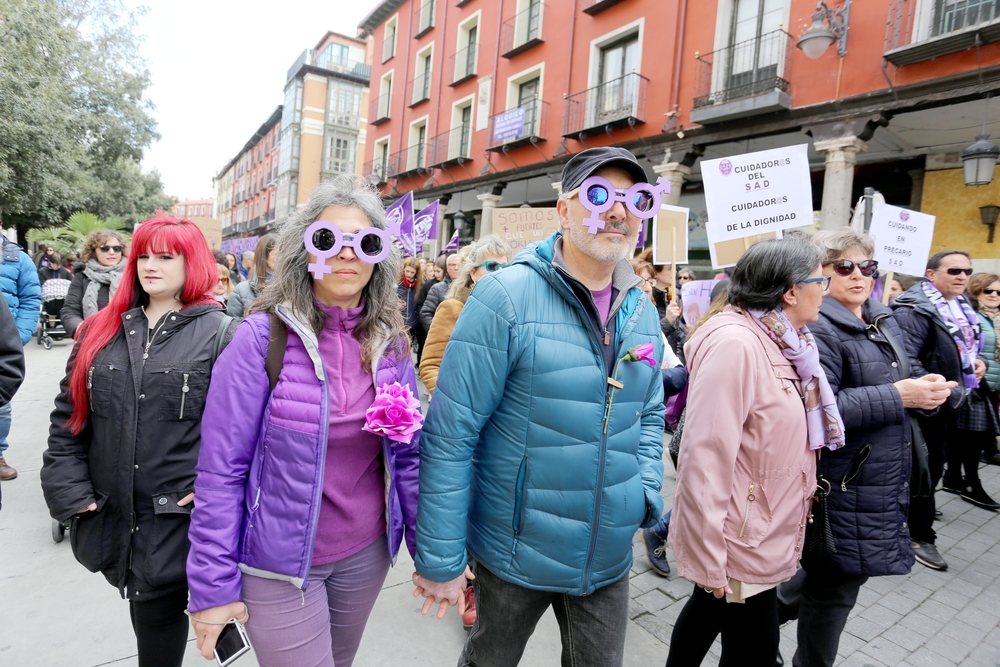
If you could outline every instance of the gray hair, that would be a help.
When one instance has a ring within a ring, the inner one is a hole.
[[[248,250],[241,253],[241,260],[245,260],[251,258],[253,258],[255,254],[253,250]]]
[[[823,251],[815,244],[801,236],[786,235],[783,239],[771,239],[758,242],[751,246],[738,262],[732,275],[729,291],[729,303],[739,308],[769,311],[782,308],[784,294],[792,287],[807,279],[816,271],[824,257]]]
[[[812,241],[822,249],[827,255],[822,264],[825,266],[842,257],[850,250],[857,249],[868,259],[872,259],[875,250],[873,238],[866,234],[859,234],[849,228],[835,230],[826,230],[818,232],[812,237]]]
[[[305,230],[316,221],[327,207],[351,207],[360,210],[373,228],[386,229],[384,211],[378,192],[374,187],[349,173],[320,182],[313,190],[307,203],[292,213],[279,230],[273,252],[276,260],[273,275],[258,299],[253,302],[249,312],[274,312],[278,304],[285,304],[297,318],[308,324],[318,334],[324,327],[326,316],[314,303],[313,276],[308,270],[309,254],[304,245]],[[361,344],[363,365],[369,368],[373,359],[389,345],[396,344],[395,353],[401,357],[409,352],[408,338],[405,334],[405,326],[399,306],[397,283],[402,270],[402,258],[399,249],[393,245],[388,258],[374,265],[372,277],[361,293],[365,303],[361,321],[354,330],[354,336]]]
[[[464,302],[467,298],[469,293],[474,285],[471,274],[484,260],[488,256],[497,256],[506,257],[509,263],[512,253],[509,244],[505,244],[501,238],[494,234],[490,234],[467,246],[466,252],[458,278],[454,280],[449,288],[446,298],[453,298]]]

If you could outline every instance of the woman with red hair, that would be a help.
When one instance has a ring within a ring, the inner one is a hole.
[[[76,559],[92,572],[101,572],[129,601],[140,667],[181,667],[187,636],[187,588],[185,567],[196,464],[201,438],[201,420],[214,358],[235,329],[235,321],[227,319],[211,292],[218,280],[214,258],[201,231],[190,221],[161,216],[147,221],[136,230],[119,287],[109,305],[82,322],[52,414],[48,450],[44,453],[41,481],[51,516],[61,522],[70,521],[70,542]]]

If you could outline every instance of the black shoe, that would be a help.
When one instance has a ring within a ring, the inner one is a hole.
[[[961,494],[964,487],[964,480],[960,477],[954,477],[950,478],[946,473],[942,480],[942,490],[950,493]]]
[[[935,510],[934,513],[934,519],[935,521],[940,520],[943,515],[943,513],[939,510]]]
[[[668,576],[671,571],[666,555],[667,542],[654,535],[651,529],[643,529],[643,538],[646,549],[648,559],[654,571],[658,574],[665,577]]]
[[[915,553],[916,560],[922,564],[932,569],[944,571],[948,569],[948,565],[939,553],[934,544],[931,543],[912,540],[911,545]]]
[[[963,500],[977,506],[988,510],[995,511],[1000,510],[1000,503],[998,503],[989,496],[982,487],[981,482],[976,482],[965,486],[960,495]]]
[[[1000,466],[1000,452],[993,452],[991,453],[983,452],[980,458],[982,462],[987,464]]]

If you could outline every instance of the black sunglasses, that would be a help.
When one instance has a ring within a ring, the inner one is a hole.
[[[982,294],[987,295],[991,295],[1000,294],[1000,290],[996,289],[991,289],[987,288],[982,290]]]
[[[100,245],[99,250],[103,252],[110,252],[121,253],[124,247],[121,245]]]
[[[946,271],[949,275],[953,276],[957,276],[963,273],[967,276],[971,276],[974,270],[973,268],[967,268],[952,267],[945,269],[936,269],[942,271]]]
[[[878,262],[875,260],[867,260],[860,262],[844,259],[834,260],[831,264],[833,269],[839,276],[846,277],[850,276],[856,267],[860,269],[861,273],[864,277],[871,277],[878,270]]]

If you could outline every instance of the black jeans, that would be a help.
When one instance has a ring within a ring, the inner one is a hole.
[[[527,642],[544,612],[552,605],[560,630],[562,645],[562,667],[620,667],[623,663],[629,592],[628,576],[585,596],[575,596],[526,588],[501,579],[477,562],[473,567],[476,578],[473,584],[476,596],[477,616],[458,663],[459,667],[513,667],[519,663]]]
[[[982,452],[990,446],[996,447],[996,439],[992,432],[956,430],[955,436],[948,444],[948,471],[945,475],[954,485],[961,487],[978,485],[979,481],[978,469]],[[961,473],[964,467],[964,475]]]
[[[793,667],[832,667],[837,657],[840,638],[851,611],[855,605],[861,587],[868,580],[867,576],[845,574],[822,560],[803,559],[801,568],[792,579],[778,586],[779,616],[781,623],[798,618],[797,633],[797,648],[792,661]]]
[[[188,592],[186,587],[162,596],[142,601],[130,601],[130,615],[137,642],[139,667],[181,667],[188,637],[189,620],[185,613],[188,600]]]
[[[727,603],[724,597],[718,599],[695,584],[693,593],[681,612],[673,629],[666,667],[699,667],[715,639],[722,632],[722,651],[719,667],[771,666],[775,664],[779,645],[778,610],[776,588],[751,596],[743,603]]]
[[[928,460],[932,489],[935,489],[943,474],[945,453],[948,440],[954,435],[954,418],[950,415],[918,420],[928,448]],[[909,525],[911,537],[914,540],[933,544],[937,538],[933,526],[935,508],[934,491],[928,497],[917,497],[911,498],[909,513]]]

